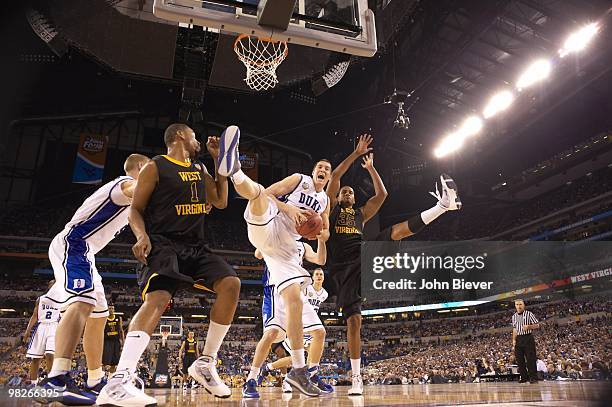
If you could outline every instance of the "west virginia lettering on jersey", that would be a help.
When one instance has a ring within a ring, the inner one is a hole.
[[[304,194],[305,193],[300,193],[299,203],[307,206],[314,210],[314,211],[318,213],[321,212],[321,205],[313,196]]]
[[[195,215],[200,215],[206,213],[206,204],[179,204],[175,205],[175,209],[178,216]]]
[[[183,172],[179,171],[178,173],[183,182],[187,182],[194,181],[198,181],[202,180],[200,172],[194,171],[196,172]]]
[[[338,234],[361,234],[361,233],[358,229],[354,227],[336,226],[335,227],[335,232]]]

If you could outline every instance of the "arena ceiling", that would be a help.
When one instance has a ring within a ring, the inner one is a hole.
[[[338,85],[317,97],[312,92],[310,79],[288,84],[266,94],[253,94],[212,86],[206,87],[202,109],[205,120],[239,124],[252,133],[303,149],[316,156],[334,156],[330,151],[345,153],[350,147],[350,139],[362,131],[372,131],[377,137],[378,151],[388,151],[387,169],[427,162],[434,168],[471,168],[476,174],[484,166],[498,166],[511,155],[517,168],[544,157],[582,137],[612,126],[610,119],[611,101],[604,90],[610,88],[612,59],[609,45],[612,29],[604,27],[595,46],[579,58],[565,62],[546,85],[533,90],[508,114],[492,123],[459,160],[435,161],[430,153],[437,139],[470,114],[481,111],[487,97],[500,88],[513,83],[522,69],[535,57],[555,55],[566,35],[586,22],[598,20],[607,22],[609,2],[602,0],[487,0],[385,1],[370,1],[377,15],[380,43],[378,54],[374,58],[353,60],[348,72]],[[183,29],[175,32],[174,77],[166,78],[138,71],[138,66],[146,65],[146,52],[139,53],[138,60],[113,59],[115,65],[75,42],[66,41],[73,49],[60,58],[40,62],[36,68],[23,69],[23,55],[52,55],[24,19],[4,26],[5,34],[11,30],[10,45],[4,35],[14,63],[7,64],[3,78],[15,94],[6,110],[14,117],[74,111],[128,109],[180,111],[184,71],[175,63],[184,64],[185,48],[190,44]],[[392,127],[398,108],[383,102],[395,89],[410,93],[407,104],[411,125],[407,130]],[[109,31],[92,29],[87,41],[112,44]],[[134,44],[136,34],[118,38],[125,46],[121,53],[124,58]],[[525,153],[524,139],[538,140]],[[50,15],[60,16],[59,10],[47,10]],[[111,8],[114,2],[95,1]],[[203,57],[204,63],[212,64],[212,60]]]

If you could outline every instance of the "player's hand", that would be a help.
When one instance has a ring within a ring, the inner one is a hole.
[[[363,156],[363,161],[361,165],[363,168],[369,171],[373,169],[374,169],[373,157],[373,153],[366,154],[368,155]]]
[[[317,234],[316,239],[321,241],[325,242],[329,239],[330,235],[329,229],[322,229],[318,235]]]
[[[368,134],[364,134],[359,136],[358,142],[356,147],[354,153],[359,156],[366,154],[372,150],[369,146],[373,140],[372,136]]]
[[[151,242],[147,234],[143,234],[132,247],[133,254],[138,261],[146,265],[147,265],[147,258],[150,252],[152,247]]]
[[[26,344],[30,334],[31,333],[27,332],[21,337],[21,342],[22,344]]]
[[[258,249],[256,249],[254,253],[254,257],[261,260],[262,258],[263,260],[263,256],[260,250]]]
[[[290,217],[295,223],[296,227],[301,225],[303,223],[308,220],[309,211],[298,208],[292,205],[285,205],[285,211],[286,215]]]
[[[220,153],[219,137],[210,136],[207,140],[206,146],[208,151],[215,160],[217,159]]]

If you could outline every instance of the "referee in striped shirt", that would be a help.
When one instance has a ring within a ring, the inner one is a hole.
[[[533,313],[525,309],[525,305],[523,299],[517,299],[514,301],[516,310],[512,317],[513,335],[513,344],[516,362],[519,368],[520,378],[519,383],[525,383],[528,381],[533,384],[537,383],[536,354],[535,341],[531,331],[539,328],[539,322]]]

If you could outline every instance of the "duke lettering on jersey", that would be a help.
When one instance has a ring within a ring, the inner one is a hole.
[[[328,198],[325,191],[317,192],[314,186],[314,182],[310,176],[301,174],[296,174],[301,176],[300,181],[291,193],[281,198],[285,203],[304,209],[309,208],[320,214],[320,213],[324,212],[328,204]]]
[[[313,210],[318,213],[322,212],[322,207],[320,203],[313,196],[304,194],[303,192],[300,192],[299,203],[305,205]]]
[[[38,321],[42,323],[54,323],[59,321],[60,317],[60,311],[58,307],[53,303],[48,300],[44,295],[39,298],[38,313]]]

